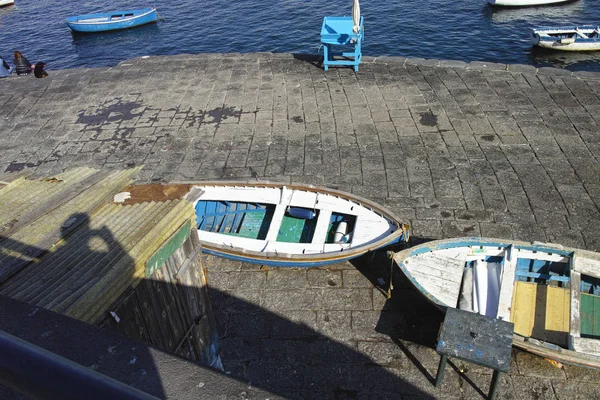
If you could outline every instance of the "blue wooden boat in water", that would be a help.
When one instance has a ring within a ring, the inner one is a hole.
[[[600,369],[600,254],[585,250],[569,248],[554,244],[521,242],[515,241],[474,237],[432,241],[393,254],[394,260],[411,283],[431,301],[441,308],[452,307],[508,321],[514,323],[513,345],[535,354],[561,362]]]
[[[71,30],[75,32],[90,33],[126,29],[158,21],[156,8],[145,8],[143,9],[117,11],[106,13],[100,13],[66,17],[66,23]]]

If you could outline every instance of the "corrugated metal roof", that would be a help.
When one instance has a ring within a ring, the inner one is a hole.
[[[101,205],[112,201],[112,197],[133,181],[133,177],[141,168],[110,172],[102,172],[88,168],[78,168],[50,178],[42,179],[17,179],[0,190],[0,283],[21,268],[28,262],[37,258],[57,242],[65,231],[76,228],[80,221],[71,222],[71,226],[63,227],[64,223],[69,220],[71,215],[80,213],[89,214]]]
[[[175,200],[124,205],[105,202],[91,210],[83,205],[100,197],[105,198],[108,191],[113,195],[127,185],[126,175],[110,174],[40,219],[22,227],[8,238],[0,238],[0,245],[3,255],[0,261],[0,270],[12,257],[4,247],[7,243],[11,251],[19,256],[21,261],[27,259],[27,254],[36,254],[30,248],[37,245],[47,232],[58,233],[52,244],[44,248],[48,251],[30,262],[0,285],[1,294],[71,316],[87,322],[96,323],[125,290],[145,276],[146,261],[188,220],[196,220],[192,204],[184,200]],[[79,171],[73,181],[67,175],[59,178],[71,183],[63,187],[71,187],[75,181],[81,182],[83,176],[92,177],[94,173],[86,175],[87,171]],[[69,226],[64,221],[75,221],[79,225],[74,231],[68,232]],[[9,198],[17,196],[18,190],[12,189]],[[20,207],[29,213],[34,212],[31,207]],[[45,191],[37,191],[38,196],[43,196]],[[56,187],[50,185],[52,191]]]

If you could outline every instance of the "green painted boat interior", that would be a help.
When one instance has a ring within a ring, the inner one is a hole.
[[[311,243],[313,238],[318,218],[318,210],[314,210],[316,215],[312,219],[296,218],[286,213],[283,218],[278,234],[277,239],[278,242],[296,243]]]
[[[204,200],[196,203],[196,215],[198,223],[198,229],[205,231],[253,239],[264,240],[267,234],[274,215],[275,205],[243,202],[215,201]],[[291,215],[288,208],[284,216],[278,232],[277,241],[291,243],[312,243],[319,215],[319,210],[295,207],[296,211],[300,210],[300,214],[312,215],[312,218],[301,218]],[[352,232],[356,223],[356,216],[333,212],[329,222],[325,243],[335,243],[334,239],[336,231],[343,221],[346,225],[345,233]]]
[[[600,339],[600,279],[582,275],[581,280],[580,319],[580,331],[582,337]]]
[[[220,201],[198,201],[196,204],[196,215],[198,223],[198,229],[205,231],[219,233],[241,237],[261,240],[265,239],[274,214],[275,205],[267,205],[255,203]]]

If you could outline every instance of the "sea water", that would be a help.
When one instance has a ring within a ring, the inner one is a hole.
[[[46,61],[48,70],[70,68],[111,66],[129,58],[148,55],[169,55],[185,53],[275,52],[314,54],[320,53],[320,31],[323,17],[351,15],[352,0],[159,0],[153,2],[129,0],[112,1],[104,0],[84,1],[16,0],[16,5],[0,8],[0,55],[11,63],[13,50],[20,50],[31,62]],[[586,53],[556,52],[531,47],[529,36],[530,28],[547,26],[600,25],[600,2],[596,0],[578,0],[562,5],[530,8],[504,9],[490,6],[485,0],[433,0],[425,1],[403,0],[360,0],[360,7],[365,20],[364,56],[400,56],[452,60],[526,64],[538,66],[552,66],[574,70],[600,71],[600,52]],[[156,6],[162,20],[156,23],[124,31],[84,35],[71,33],[65,23],[67,16],[149,7]]]

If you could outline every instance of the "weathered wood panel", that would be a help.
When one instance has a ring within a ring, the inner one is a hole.
[[[583,293],[581,295],[581,309],[580,313],[581,333],[581,337],[596,338],[600,338],[600,297],[589,294]]]
[[[567,347],[570,317],[570,289],[535,284],[516,280],[515,286],[511,318],[515,326],[515,332],[526,337],[530,337]]]
[[[150,277],[141,281],[139,285],[116,305],[113,312],[120,322],[113,316],[109,316],[102,324],[121,332],[129,337],[141,339],[151,344],[191,360],[198,361],[205,365],[220,365],[218,335],[207,286],[206,276],[201,261],[201,248],[196,235],[190,235],[165,261]]]

